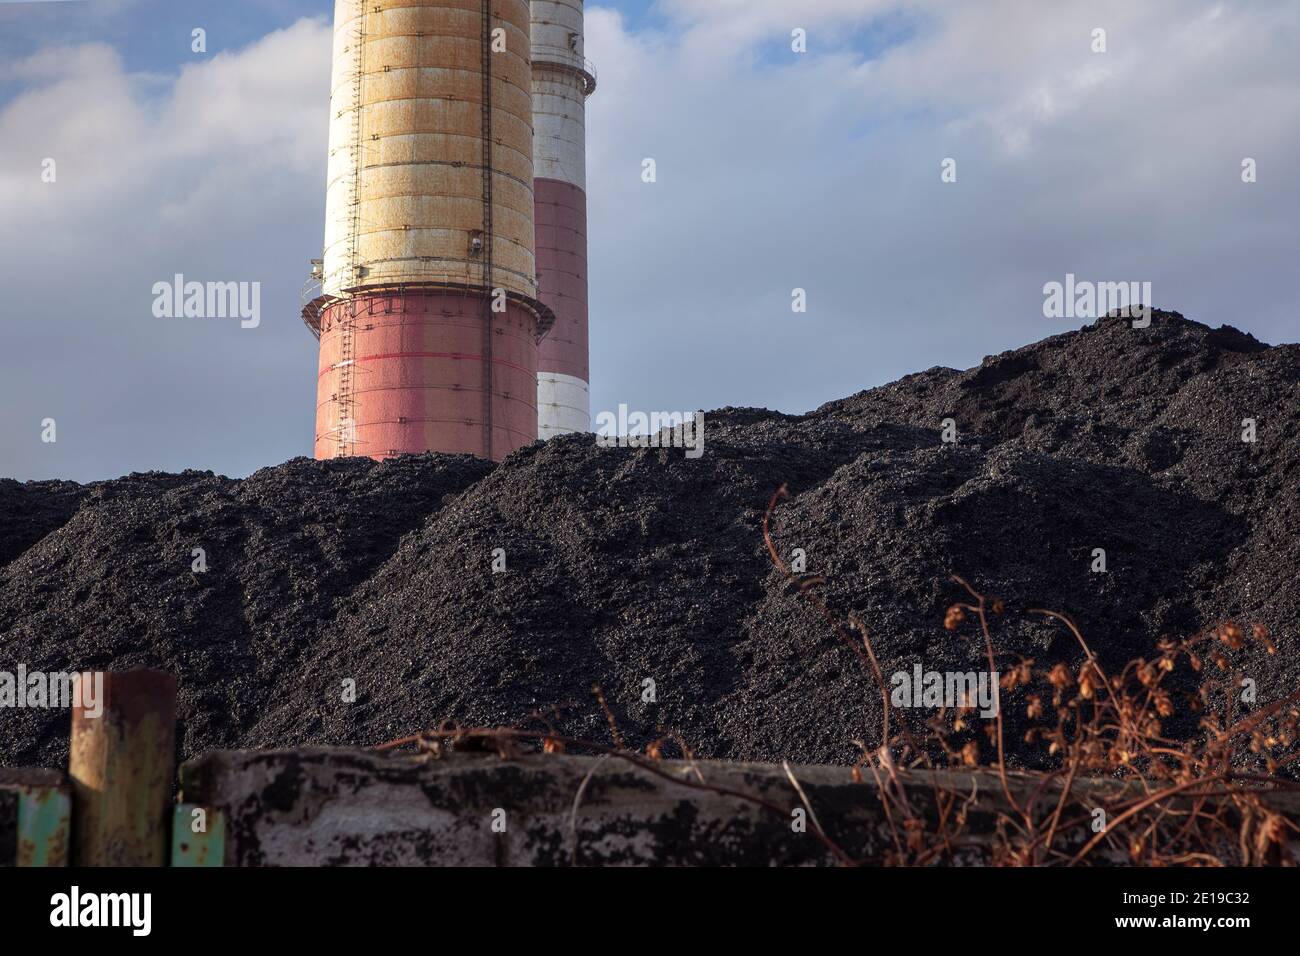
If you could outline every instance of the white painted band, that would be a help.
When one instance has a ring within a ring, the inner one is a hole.
[[[582,0],[531,0],[530,10],[531,28],[531,41],[535,58],[560,59],[582,68],[584,55],[584,16]]]
[[[531,33],[533,68],[532,90],[534,141],[534,178],[556,180],[586,190],[586,163],[585,94],[581,71],[585,69],[583,0],[531,0]]]
[[[585,104],[579,81],[571,75],[550,73],[546,75],[535,75],[533,80],[534,140],[534,178],[555,179],[586,191],[586,156]]]
[[[538,374],[538,405],[539,437],[544,440],[560,434],[590,431],[590,404],[588,383],[575,377],[558,373],[544,372]]]

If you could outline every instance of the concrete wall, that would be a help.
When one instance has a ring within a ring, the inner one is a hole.
[[[337,749],[306,749],[294,751],[214,752],[184,765],[181,775],[185,801],[224,809],[227,815],[226,865],[447,865],[476,866],[599,865],[829,865],[836,860],[811,831],[795,832],[792,812],[802,804],[783,768],[769,765],[666,761],[658,766],[675,779],[691,779],[697,769],[710,784],[761,797],[781,808],[778,814],[735,798],[690,788],[614,758],[531,755],[506,762],[495,755],[453,754],[436,759]],[[874,783],[854,783],[847,767],[794,767],[794,772],[819,819],[838,844],[865,861],[879,860],[892,841]],[[967,773],[934,775],[939,784],[963,795],[978,794],[969,811],[973,839],[968,862],[979,862],[1003,799],[995,776]],[[909,801],[919,810],[933,805],[932,780],[914,776],[907,784]]]
[[[819,842],[810,834],[793,834],[789,822],[744,804],[681,787],[614,759],[532,756],[506,762],[494,755],[450,755],[438,760],[331,749],[212,753],[187,764],[181,773],[186,801],[224,808],[227,814],[227,865],[450,865],[473,866],[567,865],[575,859],[574,801],[590,772],[576,819],[576,861],[583,865],[640,864],[802,864],[831,862]],[[709,782],[737,786],[794,807],[792,787],[768,768],[701,764]],[[847,771],[816,768],[802,781],[827,817],[841,817],[861,803],[862,789],[853,787]],[[671,773],[683,773],[683,765],[671,764]]]

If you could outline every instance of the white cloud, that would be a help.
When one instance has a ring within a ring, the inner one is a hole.
[[[322,20],[304,20],[239,51],[221,53],[168,77],[127,73],[115,51],[102,45],[47,49],[8,67],[25,91],[0,108],[0,247],[7,251],[0,275],[7,292],[6,324],[22,345],[6,352],[4,402],[0,404],[0,474],[102,476],[136,469],[202,467],[237,472],[311,449],[314,344],[297,319],[300,288],[323,240],[323,199],[331,31]],[[262,281],[264,323],[256,332],[218,321],[156,319],[151,315],[152,285],[179,272],[203,281]],[[59,420],[59,443],[43,447],[33,424],[48,415]],[[56,161],[57,182],[42,182],[44,159]]]
[[[190,188],[229,166],[294,170],[305,173],[321,168],[321,118],[326,117],[330,32],[323,22],[304,20],[242,51],[221,53],[204,62],[184,67],[175,80],[128,74],[112,48],[96,44],[67,48],[48,48],[9,67],[10,75],[26,82],[29,88],[0,111],[0,141],[13,145],[0,154],[0,204],[20,213],[34,209],[75,220],[127,199],[151,204],[161,182],[175,176]],[[39,181],[39,158],[65,159],[67,172],[52,190]],[[225,196],[205,211],[219,211],[230,197]]]

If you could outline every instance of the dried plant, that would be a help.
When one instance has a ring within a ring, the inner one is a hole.
[[[998,815],[995,843],[974,842],[988,863],[1003,865],[1076,864],[1101,861],[1155,865],[1295,865],[1289,844],[1300,827],[1269,804],[1268,795],[1300,788],[1281,773],[1300,757],[1295,748],[1300,717],[1300,690],[1244,716],[1235,712],[1242,677],[1233,668],[1233,657],[1251,643],[1274,655],[1276,648],[1264,626],[1229,622],[1185,640],[1161,639],[1155,657],[1133,659],[1118,673],[1109,675],[1075,623],[1064,613],[1035,607],[1029,613],[1061,624],[1078,644],[1080,659],[1043,664],[1020,656],[999,665],[990,624],[1005,613],[1004,603],[981,594],[961,577],[952,577],[963,595],[946,610],[943,627],[953,633],[973,622],[983,640],[988,674],[1000,673],[1000,693],[1018,692],[1029,727],[1023,742],[1041,747],[1053,769],[1017,772],[1013,787],[1004,745],[1006,729],[1002,707],[985,729],[995,756],[992,761],[1007,809]],[[939,709],[919,738],[903,725],[892,732],[889,693],[868,631],[854,614],[842,623],[818,592],[825,580],[792,574],[772,540],[771,522],[787,490],[783,487],[771,498],[762,529],[773,564],[822,613],[841,640],[852,645],[882,692],[882,744],[873,750],[864,746],[856,769],[872,771],[895,828],[895,852],[887,862],[905,866],[955,860],[973,847],[964,828],[970,798],[936,789],[929,818],[921,818],[897,783],[904,775],[986,766],[969,708]],[[1198,733],[1182,741],[1165,735],[1165,724],[1182,712],[1196,715]],[[1179,695],[1166,684],[1181,663],[1201,678],[1195,693]]]

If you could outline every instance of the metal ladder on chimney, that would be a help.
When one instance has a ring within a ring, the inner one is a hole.
[[[347,276],[345,289],[355,289],[361,284],[362,268],[359,258],[358,236],[361,224],[361,190],[364,155],[362,118],[367,8],[368,0],[357,0],[357,16],[352,22],[348,39],[353,58],[352,63],[351,101],[348,108],[351,115],[351,175],[348,182],[348,206],[351,219],[347,235]],[[336,410],[336,458],[354,455],[357,438],[355,417],[356,413],[355,382],[357,299],[349,297],[339,328],[339,356],[335,368],[337,373]]]

